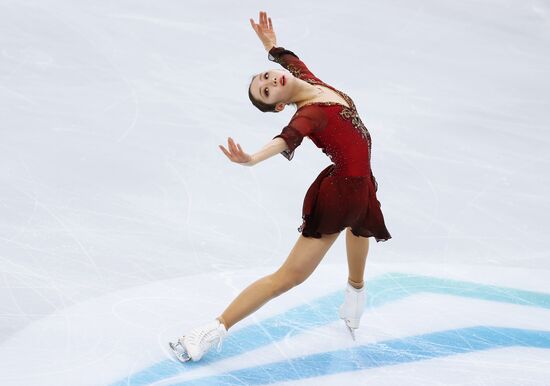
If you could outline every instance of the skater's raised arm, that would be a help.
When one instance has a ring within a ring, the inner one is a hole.
[[[262,42],[266,51],[269,51],[272,47],[276,46],[276,37],[275,33],[273,29],[271,18],[268,18],[266,12],[259,11],[259,22],[257,25],[251,17],[250,20],[252,27]]]
[[[252,27],[260,39],[266,50],[269,54],[268,59],[278,63],[293,74],[294,76],[303,80],[308,79],[318,79],[299,58],[295,53],[282,47],[277,47],[276,37],[271,20],[265,12],[260,11],[259,16],[259,22],[257,25],[252,18],[250,20]]]
[[[233,162],[241,164],[244,166],[253,166],[271,157],[288,149],[286,141],[281,138],[276,138],[272,140],[257,152],[252,155],[245,153],[242,149],[240,145],[235,143],[231,137],[228,138],[228,151],[223,145],[219,145],[220,148],[229,159]]]

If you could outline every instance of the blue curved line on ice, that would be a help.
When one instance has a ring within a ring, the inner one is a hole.
[[[116,382],[111,386],[136,385],[145,385],[183,373],[212,363],[224,359],[244,353],[311,329],[337,321],[338,317],[336,310],[343,299],[343,291],[336,291],[267,319],[257,324],[247,326],[232,332],[224,342],[222,353],[211,351],[199,362],[188,362],[184,365],[172,360],[165,360]],[[550,309],[550,294],[456,280],[419,275],[398,273],[386,273],[367,282],[367,308],[373,308],[397,301],[415,294],[424,292],[437,293],[514,304]],[[405,342],[408,337],[400,340]]]
[[[237,385],[261,385],[270,383],[303,379],[371,368],[412,362],[458,354],[467,353],[490,349],[514,346],[545,348],[550,349],[550,331],[525,330],[521,329],[484,326],[477,326],[468,328],[444,331],[403,338],[355,347],[348,349],[325,352],[249,368],[241,369],[217,375],[170,384],[174,386]]]

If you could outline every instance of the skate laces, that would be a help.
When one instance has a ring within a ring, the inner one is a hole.
[[[224,337],[224,333],[220,329],[221,323],[212,329],[207,326],[198,330],[198,334],[193,334],[194,340],[202,347],[210,346],[217,338],[218,341],[217,348],[217,352],[220,352],[222,345]]]
[[[345,292],[345,297],[343,306],[349,315],[349,317],[357,318],[362,314],[365,306],[364,301],[365,303],[366,290],[364,284],[362,288],[358,289],[354,288],[349,283]]]

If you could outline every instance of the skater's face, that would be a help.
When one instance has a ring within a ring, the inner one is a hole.
[[[250,91],[255,99],[267,104],[277,104],[276,109],[277,111],[281,111],[290,100],[295,88],[295,78],[289,71],[280,69],[273,69],[264,71],[256,75],[252,80],[250,87]]]

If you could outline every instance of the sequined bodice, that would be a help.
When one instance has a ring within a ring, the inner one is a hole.
[[[314,102],[300,107],[312,106],[309,108],[324,108],[327,119],[325,127],[312,133],[309,137],[335,164],[334,175],[358,176],[365,176],[370,175],[371,138],[370,134],[358,115],[353,100],[346,94],[319,80],[309,79],[308,82],[312,84],[321,84],[337,92],[347,103],[351,107],[335,102]]]
[[[345,93],[324,82],[314,75],[295,54],[281,47],[272,49],[270,53],[270,60],[276,61],[283,65],[293,75],[313,85],[321,85],[329,88],[334,91],[345,100],[349,107],[337,102],[314,102],[303,105],[298,109],[295,115],[299,115],[309,109],[308,116],[324,116],[324,124],[306,135],[334,162],[335,167],[331,175],[354,176],[371,176],[376,185],[370,166],[372,143],[370,133],[359,117],[356,107],[352,99]],[[322,112],[312,112],[311,109],[322,109]]]

